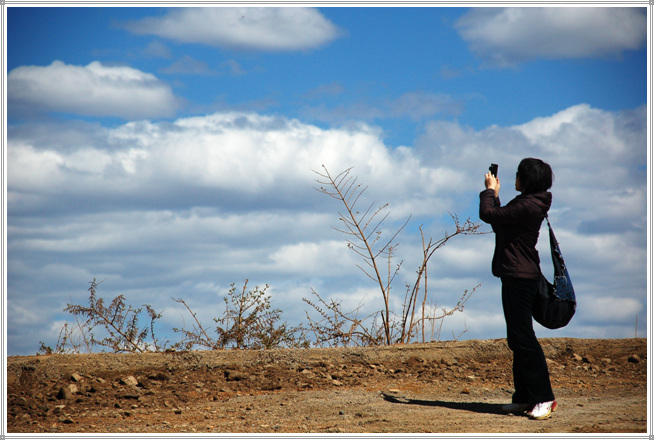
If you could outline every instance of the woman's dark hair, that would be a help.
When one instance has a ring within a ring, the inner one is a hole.
[[[517,175],[520,181],[522,193],[527,194],[545,191],[551,188],[554,179],[554,175],[549,164],[546,163],[539,159],[533,158],[525,158],[520,163],[518,167]]]

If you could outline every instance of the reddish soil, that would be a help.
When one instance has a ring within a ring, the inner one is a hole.
[[[560,338],[540,340],[549,363],[552,384],[559,406],[551,418],[541,421],[501,413],[500,405],[510,401],[512,392],[511,355],[504,340],[476,340],[376,347],[251,351],[234,350],[136,354],[104,354],[9,357],[7,376],[7,433],[350,433],[647,433],[647,339],[576,339]]]

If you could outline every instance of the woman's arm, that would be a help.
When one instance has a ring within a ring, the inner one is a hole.
[[[479,216],[482,221],[493,224],[522,224],[528,217],[535,215],[530,210],[528,205],[521,201],[514,199],[505,206],[501,206],[499,202],[499,198],[495,197],[494,191],[489,188],[480,193],[480,203]]]
[[[521,203],[515,203],[515,200],[507,205],[502,207],[499,198],[499,191],[500,185],[499,180],[489,172],[485,176],[485,183],[486,189],[480,193],[480,201],[479,216],[481,220],[487,223],[520,223],[524,220],[524,216],[528,214],[525,206]]]

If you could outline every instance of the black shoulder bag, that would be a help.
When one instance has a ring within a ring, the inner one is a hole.
[[[551,329],[556,329],[564,327],[569,323],[576,311],[576,299],[574,289],[557,241],[547,216],[546,214],[545,218],[548,224],[551,253],[554,269],[554,280],[553,284],[548,281],[542,273],[539,285],[539,291],[538,296],[535,302],[532,314],[535,320],[544,327]]]

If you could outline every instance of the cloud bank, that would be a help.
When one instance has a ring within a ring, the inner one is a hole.
[[[552,7],[526,7],[522,8],[476,8],[461,17],[456,24],[459,33],[468,44],[472,52],[492,66],[501,67],[512,67],[525,62],[540,58],[555,59],[590,58],[616,56],[625,51],[639,49],[644,45],[647,34],[647,16],[644,8]]]
[[[49,323],[68,319],[62,310],[68,302],[85,303],[90,279],[104,280],[99,293],[108,299],[124,293],[129,302],[147,303],[165,311],[161,325],[168,328],[183,326],[183,314],[169,298],[183,296],[205,322],[218,315],[222,297],[230,284],[249,278],[251,285],[270,283],[275,306],[283,310],[287,319],[303,320],[305,307],[300,298],[310,296],[312,287],[326,298],[341,298],[354,308],[364,302],[363,314],[381,306],[373,285],[356,267],[357,261],[333,226],[338,226],[337,203],[313,190],[315,171],[324,164],[334,173],[352,166],[360,181],[370,187],[362,204],[390,202],[389,227],[413,214],[413,221],[400,239],[399,257],[405,260],[397,288],[401,293],[404,282],[412,279],[421,250],[417,227],[422,224],[428,236],[438,237],[452,227],[448,212],[475,219],[484,172],[491,161],[500,163],[503,201],[513,198],[512,179],[520,158],[537,155],[552,164],[556,175],[551,217],[579,296],[579,313],[567,331],[599,338],[609,331],[598,307],[625,303],[628,307],[612,318],[611,337],[633,335],[633,314],[641,313],[646,303],[646,108],[614,113],[580,105],[518,126],[489,128],[479,131],[451,122],[431,121],[415,148],[392,148],[384,144],[381,130],[365,124],[338,129],[324,129],[292,119],[251,113],[227,112],[166,122],[130,122],[111,129],[83,123],[48,125],[32,123],[10,128],[8,150],[8,324],[10,353],[33,353],[37,347],[14,343],[41,340],[55,344]],[[496,293],[500,284],[490,275],[493,236],[457,238],[434,256],[430,277],[438,305],[454,305],[464,290],[481,284],[462,316],[450,324],[470,328],[469,337],[502,337],[503,330],[494,317],[502,315]],[[546,263],[547,242],[541,239],[541,257]],[[47,295],[35,295],[44,284],[52,286]]]

